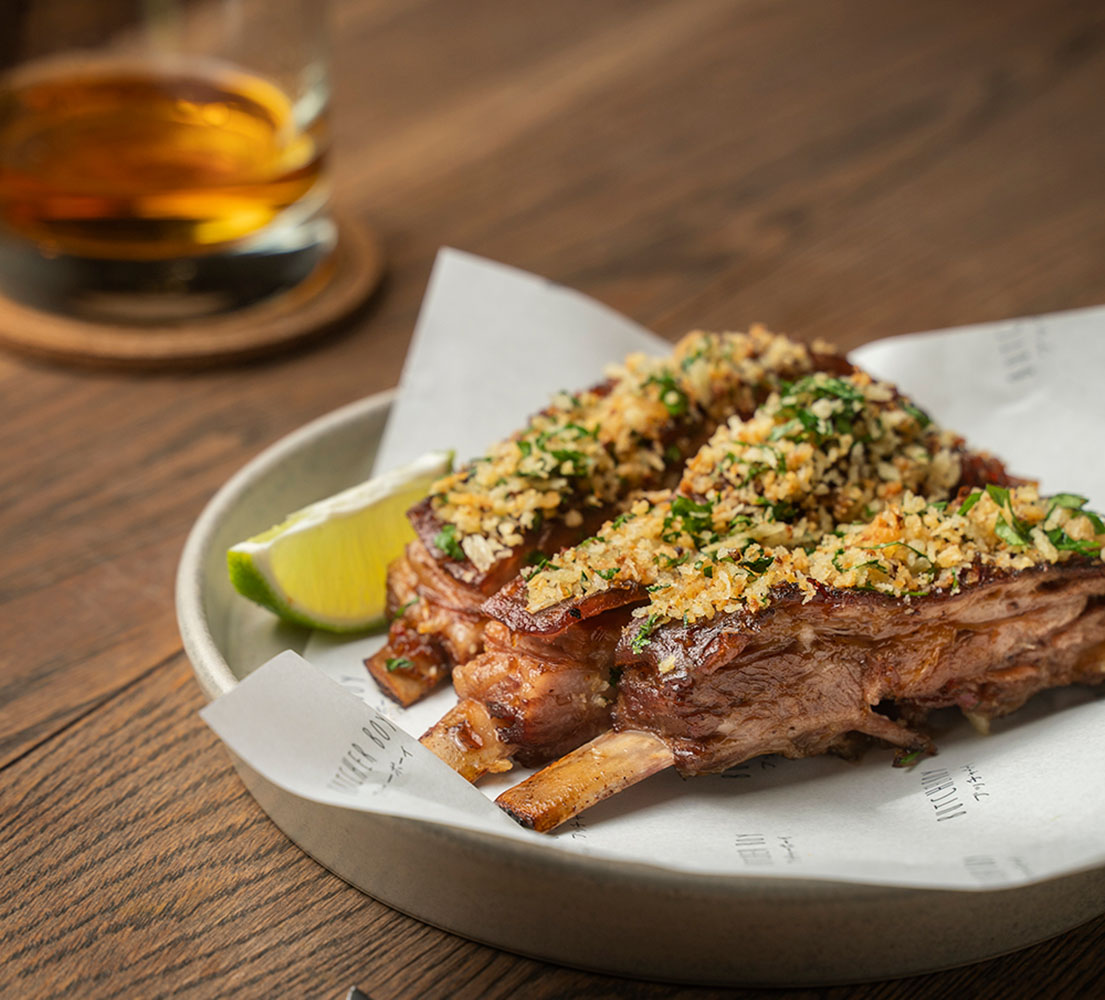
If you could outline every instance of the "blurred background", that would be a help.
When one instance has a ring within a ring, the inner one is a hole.
[[[541,272],[592,293],[666,335],[694,326],[741,326],[757,318],[784,329],[825,335],[895,333],[1090,304],[1103,299],[1105,116],[1098,105],[1105,81],[1105,10],[1097,3],[983,2],[880,3],[876,0],[628,2],[371,4],[335,3],[338,198],[360,205],[387,238],[397,281],[436,244],[451,244]]]

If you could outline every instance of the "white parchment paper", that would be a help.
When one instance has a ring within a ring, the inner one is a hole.
[[[423,748],[415,738],[455,702],[450,688],[405,711],[380,696],[361,663],[382,639],[340,640],[316,633],[302,658],[289,651],[264,665],[201,714],[232,751],[290,794],[345,807],[399,815],[541,843],[545,849],[721,875],[824,879],[920,887],[980,890],[1027,884],[1105,863],[1105,691],[1081,688],[1048,692],[980,737],[952,710],[933,717],[938,754],[910,770],[892,769],[889,754],[874,750],[858,765],[826,757],[795,761],[772,757],[753,760],[723,775],[684,780],[662,772],[597,807],[550,836],[522,830],[489,800],[529,772],[517,770],[474,789]],[[378,472],[433,448],[454,447],[463,460],[517,427],[556,389],[583,387],[599,380],[602,366],[634,350],[666,352],[666,343],[585,297],[523,273],[455,251],[443,251],[433,272],[377,467]],[[940,421],[1004,457],[1013,471],[1040,478],[1045,490],[1084,493],[1100,508],[1105,499],[1105,463],[1101,455],[1105,394],[1096,386],[1105,368],[1105,308],[877,341],[852,355],[856,363],[903,386]]]

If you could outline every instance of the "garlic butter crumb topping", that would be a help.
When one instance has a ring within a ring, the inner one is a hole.
[[[806,346],[755,326],[747,333],[690,333],[679,341],[667,359],[636,354],[608,370],[605,385],[575,394],[562,392],[519,433],[431,487],[431,506],[438,520],[454,529],[449,539],[459,547],[445,552],[455,559],[460,553],[482,571],[523,542],[524,534],[552,519],[563,519],[570,528],[584,522],[580,508],[601,508],[620,501],[631,490],[658,486],[665,469],[682,462],[693,447],[693,437],[704,421],[716,423],[735,411],[749,412],[768,389],[811,370],[812,360]]]
[[[770,548],[812,546],[838,523],[868,516],[909,487],[936,497],[947,497],[960,476],[959,439],[933,425],[926,415],[892,389],[860,372],[843,378],[814,372],[773,395],[749,420],[731,419],[686,465],[678,490],[651,495],[577,547],[561,554],[527,581],[528,608],[532,611],[631,582],[650,588],[652,608],[670,618],[676,609],[691,620],[733,607],[756,584],[764,584]]]
[[[860,373],[842,379],[814,373],[768,401],[750,421],[732,420],[689,462],[678,491],[648,494],[591,538],[559,555],[529,578],[526,590],[530,612],[612,588],[637,585],[647,588],[650,603],[634,612],[649,632],[659,623],[677,619],[689,624],[721,614],[766,606],[775,588],[796,585],[809,600],[821,586],[874,590],[900,597],[959,588],[972,566],[1008,570],[1100,553],[1105,529],[1097,515],[1084,510],[1085,499],[1067,493],[1041,500],[1033,486],[976,490],[949,512],[946,501],[961,476],[962,440],[932,424],[928,417],[892,388]]]
[[[826,536],[809,557],[809,576],[826,586],[874,590],[896,596],[921,596],[935,591],[956,593],[981,568],[1003,571],[1025,570],[1038,565],[1062,563],[1076,557],[1101,557],[1105,526],[1098,515],[1084,509],[1085,499],[1067,493],[1043,498],[1031,484],[1008,489],[991,485],[975,491],[959,504],[933,504],[908,493],[901,504],[885,509],[869,523],[848,526],[837,536]]]

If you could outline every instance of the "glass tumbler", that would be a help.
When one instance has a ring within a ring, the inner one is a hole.
[[[37,308],[81,318],[131,324],[185,320],[239,308],[298,284],[332,251],[335,229],[327,214],[328,87],[323,0],[21,0],[0,10],[0,293]]]

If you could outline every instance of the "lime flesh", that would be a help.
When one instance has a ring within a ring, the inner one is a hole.
[[[409,464],[295,512],[279,524],[228,549],[228,568],[231,581],[239,592],[287,621],[332,632],[367,631],[385,626],[386,568],[414,536],[405,512],[426,495],[433,482],[452,468],[451,452],[432,452]]]

